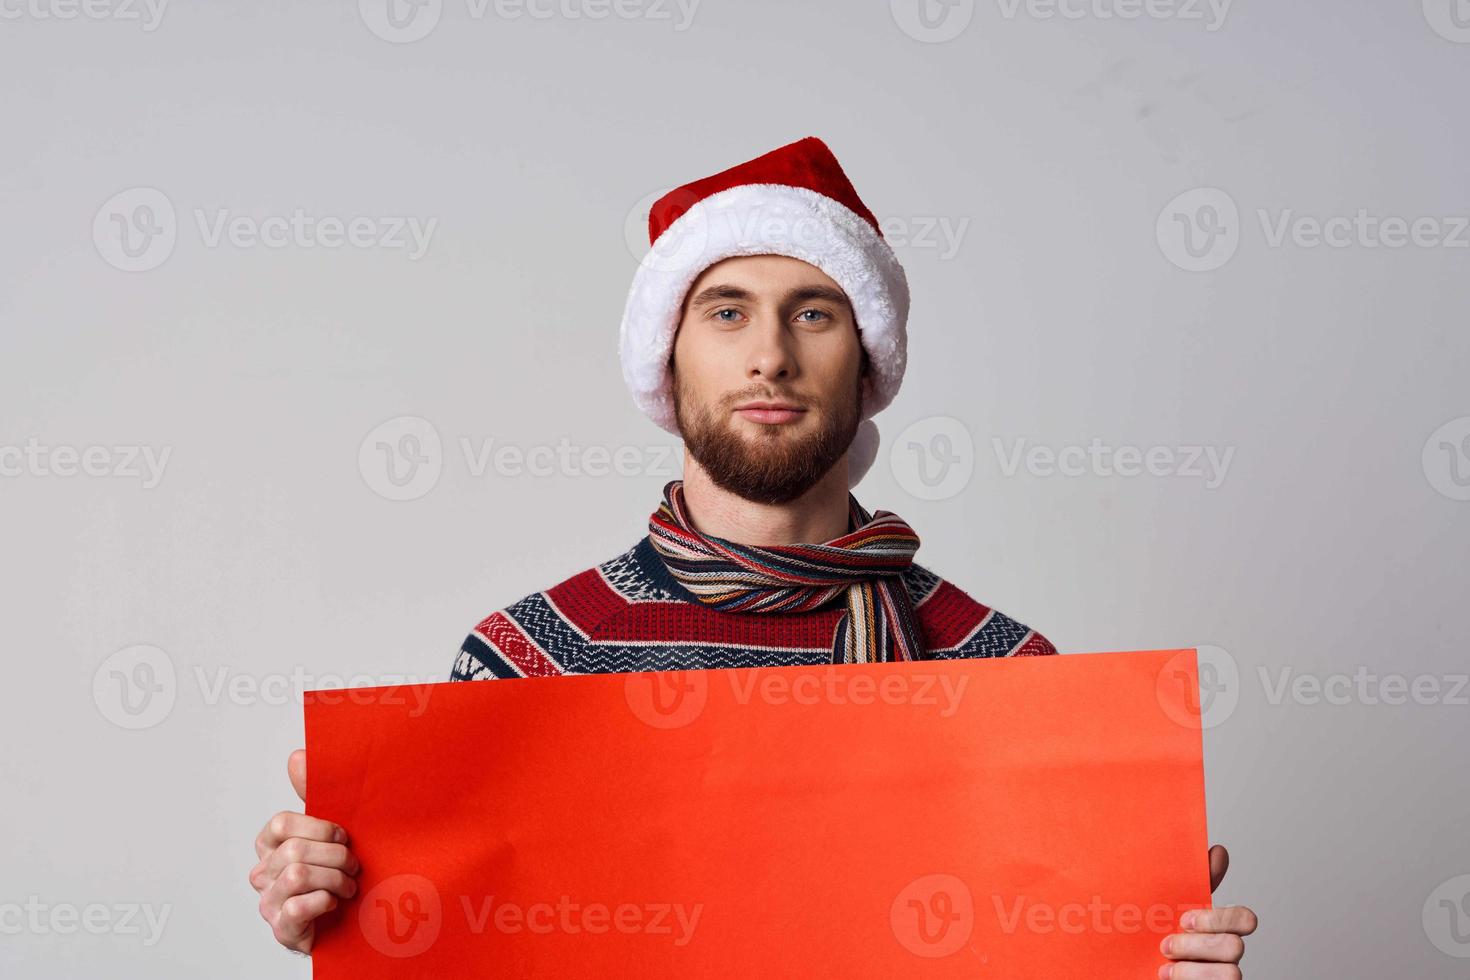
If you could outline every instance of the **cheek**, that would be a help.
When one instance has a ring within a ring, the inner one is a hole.
[[[819,354],[816,363],[823,365],[822,380],[823,387],[832,392],[838,392],[845,396],[849,390],[855,387],[861,370],[862,349],[849,339],[843,339],[830,346]]]
[[[687,388],[694,390],[704,389],[723,382],[730,373],[739,373],[739,360],[732,350],[720,344],[717,338],[681,331],[675,340],[674,351],[680,373]]]

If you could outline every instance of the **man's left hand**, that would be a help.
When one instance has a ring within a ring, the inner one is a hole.
[[[1167,936],[1161,943],[1162,953],[1174,962],[1160,966],[1159,973],[1160,980],[1239,980],[1242,976],[1239,964],[1244,952],[1243,937],[1255,932],[1258,919],[1252,909],[1242,906],[1228,906],[1223,908],[1189,910],[1182,914],[1180,921],[1181,932]],[[1222,845],[1213,845],[1208,852],[1212,893],[1223,879],[1229,864],[1228,852]]]

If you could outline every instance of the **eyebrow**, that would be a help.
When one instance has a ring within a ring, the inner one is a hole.
[[[749,301],[755,299],[754,294],[740,286],[729,284],[717,284],[704,288],[690,300],[690,308],[696,308],[722,300]],[[841,290],[818,284],[814,284],[793,290],[783,298],[783,303],[788,304],[813,300],[824,300],[845,307],[849,306],[848,297]]]

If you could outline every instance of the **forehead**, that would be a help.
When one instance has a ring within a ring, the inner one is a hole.
[[[701,289],[716,282],[738,286],[758,296],[782,294],[796,288],[818,285],[841,291],[839,284],[817,267],[799,259],[778,255],[753,255],[731,257],[712,264],[701,273],[690,286],[688,295],[692,295]]]

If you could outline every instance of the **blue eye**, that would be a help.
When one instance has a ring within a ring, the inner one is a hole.
[[[728,313],[738,315],[738,311],[730,308],[727,308],[716,311],[714,314],[715,317],[722,320],[722,322],[733,322],[728,319],[723,319],[722,315]]]
[[[807,313],[816,314],[818,318],[829,318],[829,314],[824,311],[812,308],[801,311],[797,316],[800,317]],[[804,321],[809,323],[818,321],[809,319]]]

